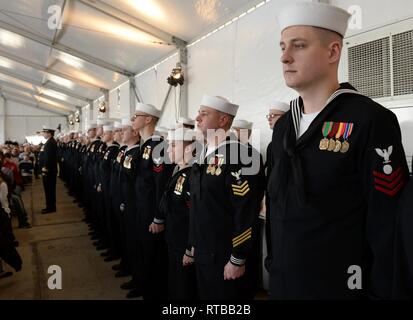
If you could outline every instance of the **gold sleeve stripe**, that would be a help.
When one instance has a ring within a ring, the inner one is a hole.
[[[240,245],[246,241],[251,238],[251,234],[247,235],[246,236],[235,243],[233,243],[233,247],[236,247]]]
[[[252,227],[249,228],[239,235],[231,240],[234,242],[236,241],[242,237],[249,233],[251,233],[252,229]]]

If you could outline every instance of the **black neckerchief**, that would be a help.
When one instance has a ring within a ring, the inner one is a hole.
[[[303,112],[303,102],[301,96],[290,103],[291,108],[291,112],[287,114],[287,122],[292,123],[284,133],[282,140],[282,146],[286,156],[282,157],[280,161],[276,163],[277,169],[272,171],[273,176],[269,183],[269,188],[271,192],[277,200],[282,206],[286,206],[286,200],[288,180],[291,172],[293,185],[297,191],[297,199],[298,203],[302,208],[307,204],[307,198],[301,156],[299,150],[303,149],[311,141],[311,137],[318,132],[320,126],[326,117],[332,113],[335,109],[336,105],[332,103],[339,96],[343,94],[360,94],[349,83],[343,83],[338,90],[333,93],[327,101],[325,106],[313,121],[306,132],[300,137],[298,137],[299,133],[301,117]]]

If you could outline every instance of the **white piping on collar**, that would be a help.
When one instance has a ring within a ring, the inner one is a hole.
[[[299,136],[300,128],[300,124],[302,116],[303,111],[300,105],[299,104],[299,98],[297,98],[291,102],[291,108],[294,127],[297,139]],[[364,95],[355,90],[349,89],[338,89],[332,94],[326,102],[324,107],[322,108],[320,112],[330,103],[336,98],[340,95],[346,93],[351,93],[360,95],[364,96]]]

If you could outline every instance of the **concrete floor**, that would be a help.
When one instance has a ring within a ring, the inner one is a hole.
[[[57,191],[57,213],[43,215],[39,212],[45,206],[44,195],[41,180],[35,180],[32,186],[28,187],[24,193],[23,198],[32,228],[28,229],[19,229],[15,226],[14,232],[17,239],[20,243],[18,250],[23,260],[23,267],[22,271],[15,273],[12,277],[0,280],[0,299],[41,299],[45,300],[68,299],[125,299],[126,291],[120,289],[120,285],[131,278],[115,278],[111,267],[119,261],[106,263],[92,244],[88,232],[88,227],[83,221],[83,212],[67,194],[67,190],[58,178]],[[52,290],[48,288],[48,280],[51,275],[47,273],[50,265],[57,265],[61,267],[62,273],[62,290]],[[5,265],[6,271],[13,271],[10,266]]]

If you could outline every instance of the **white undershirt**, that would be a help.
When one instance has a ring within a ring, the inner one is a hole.
[[[308,129],[312,122],[317,116],[320,113],[318,112],[314,113],[306,114],[302,113],[302,115],[300,123],[299,137],[301,137]]]

